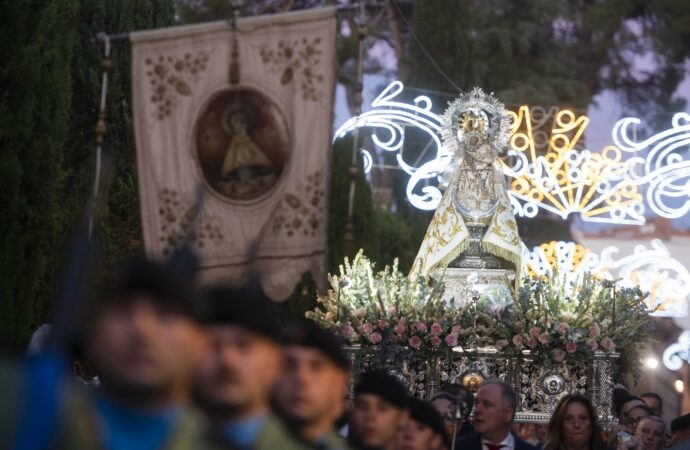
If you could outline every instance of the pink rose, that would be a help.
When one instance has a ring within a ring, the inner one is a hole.
[[[565,359],[566,353],[561,349],[554,349],[552,352],[552,356],[553,360],[560,363],[561,362]]]
[[[460,325],[454,325],[451,329],[452,333],[459,334],[462,330],[462,326]]]
[[[509,343],[507,339],[499,339],[501,340],[497,340],[495,344],[496,349],[500,351],[509,345]]]
[[[515,335],[514,337],[513,335],[512,341],[515,346],[519,348],[522,347],[523,343],[523,337],[520,335]]]
[[[388,308],[388,314],[391,315],[395,315],[397,313],[396,308],[391,306],[391,307]]]
[[[381,342],[382,338],[381,334],[377,332],[373,332],[370,336],[369,334],[369,341],[373,344],[377,344]]]
[[[548,333],[544,333],[539,336],[539,340],[542,344],[546,345],[550,343],[551,341],[551,337]]]
[[[415,325],[416,330],[421,333],[423,333],[427,331],[427,327],[424,323],[420,322],[417,322]]]
[[[537,346],[538,342],[536,338],[534,337],[530,337],[527,342],[527,346],[531,348],[532,349]]]
[[[565,334],[568,328],[568,324],[564,322],[560,322],[558,328],[558,332],[561,334]]]
[[[406,327],[404,324],[400,324],[394,327],[394,332],[400,335],[404,334],[406,331]]]
[[[601,330],[599,326],[600,325],[594,324],[589,328],[589,332],[590,336],[595,337],[597,337],[601,335]]]
[[[399,341],[399,337],[396,335],[394,334],[389,336],[388,341],[391,343],[397,343]]]
[[[399,324],[404,324],[406,323],[406,319],[405,317],[401,317],[399,320]]]
[[[519,320],[514,322],[514,327],[517,328],[523,328],[524,326],[525,325],[523,320]]]
[[[540,328],[535,326],[534,326],[530,328],[529,332],[530,336],[534,337],[536,338],[541,332]]]
[[[457,346],[458,344],[458,335],[455,333],[449,333],[445,338],[445,342],[447,346],[452,348]]]
[[[361,318],[365,316],[366,314],[366,312],[364,308],[358,308],[355,312],[356,317]]]
[[[442,340],[437,336],[432,336],[430,340],[431,346],[435,348],[439,346],[442,342]]]
[[[601,339],[601,347],[608,351],[614,351],[616,347],[614,341],[609,337],[605,337]]]
[[[442,328],[440,324],[437,322],[436,322],[431,325],[431,333],[435,334],[439,334],[442,332]]]
[[[598,346],[598,345],[595,339],[594,339],[591,338],[586,340],[586,345],[593,351],[597,350]]]
[[[354,328],[350,325],[346,325],[342,327],[342,332],[344,336],[349,337],[353,335],[354,333]]]
[[[369,334],[374,330],[374,326],[370,323],[366,322],[368,323],[364,323],[361,328],[363,333],[368,334]]]
[[[570,340],[566,343],[566,351],[569,353],[574,353],[577,349],[577,345],[574,341]]]
[[[418,349],[421,347],[422,343],[422,342],[421,338],[415,335],[408,340],[408,344],[413,348]]]
[[[383,330],[387,329],[389,325],[388,324],[387,322],[383,320],[379,320],[378,323],[378,325],[379,329]]]

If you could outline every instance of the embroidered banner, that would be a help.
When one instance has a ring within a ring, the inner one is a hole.
[[[259,243],[254,266],[260,273],[264,293],[276,301],[287,300],[303,273],[310,272],[318,285],[326,283],[327,220],[331,130],[335,72],[336,8],[321,9],[238,19],[234,27],[225,21],[132,33],[133,104],[140,202],[145,249],[152,256],[165,256],[188,238],[201,257],[203,281],[241,282],[246,276],[248,252],[252,243]]]

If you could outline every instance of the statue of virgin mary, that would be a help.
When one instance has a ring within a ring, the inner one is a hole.
[[[439,178],[441,188],[445,191],[428,229],[411,271],[411,276],[427,276],[450,267],[479,270],[504,269],[514,270],[519,281],[522,249],[517,227],[508,195],[501,163],[498,156],[506,151],[508,145],[510,120],[503,105],[491,94],[486,94],[478,87],[469,92],[463,94],[450,104],[443,116],[442,134],[444,147],[452,154],[451,160]]]

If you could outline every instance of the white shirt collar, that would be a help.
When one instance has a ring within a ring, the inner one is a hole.
[[[505,439],[498,444],[503,446],[500,450],[514,450],[515,444],[515,439],[512,433],[513,432],[509,432]],[[481,438],[483,450],[488,450],[486,444],[493,443],[483,438]]]

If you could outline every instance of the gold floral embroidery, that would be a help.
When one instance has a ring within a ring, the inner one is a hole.
[[[215,219],[204,214],[199,219],[197,224],[197,217],[199,205],[184,203],[181,199],[179,193],[175,190],[164,188],[159,193],[159,215],[161,222],[159,239],[163,245],[163,255],[169,255],[187,240],[198,249],[204,248],[208,242],[216,246],[224,239],[219,222]]]
[[[288,192],[281,202],[272,225],[272,231],[277,234],[282,234],[288,237],[298,236],[315,237],[323,225],[323,211],[325,207],[325,193],[322,183],[322,173],[318,171],[307,176],[304,183],[300,183],[295,191]]]
[[[273,49],[266,45],[262,46],[259,51],[263,62],[271,65],[271,72],[280,73],[280,80],[282,85],[293,83],[298,84],[302,91],[303,99],[317,101],[321,98],[322,94],[316,85],[322,82],[325,78],[318,71],[318,65],[321,60],[321,39],[317,37],[310,41],[306,38],[294,40],[287,40],[279,42],[277,48]]]
[[[157,58],[147,58],[145,62],[147,67],[146,73],[152,88],[151,102],[157,106],[156,116],[160,121],[169,116],[177,103],[178,96],[190,96],[193,91],[190,82],[199,79],[199,74],[206,70],[209,57],[207,52],[200,51],[196,56],[186,52],[182,57],[165,56],[161,55]]]

